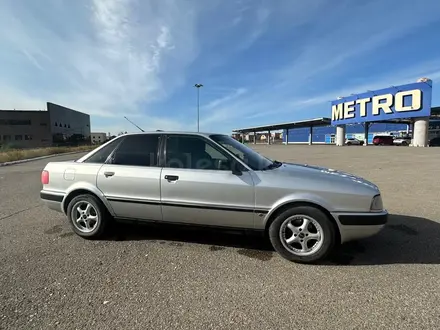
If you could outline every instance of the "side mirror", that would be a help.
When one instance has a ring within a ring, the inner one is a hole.
[[[232,174],[239,176],[241,176],[244,169],[244,168],[239,162],[233,161],[231,165],[232,170]]]

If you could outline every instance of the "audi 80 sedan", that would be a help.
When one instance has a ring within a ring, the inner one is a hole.
[[[259,231],[264,233],[278,253],[287,260],[302,263],[313,263],[325,259],[337,245],[377,234],[386,224],[388,214],[383,205],[380,191],[376,185],[362,178],[336,170],[304,164],[286,163],[269,159],[227,135],[203,133],[155,131],[122,135],[109,141],[75,161],[49,162],[41,173],[42,189],[39,196],[49,208],[63,213],[67,218],[73,231],[82,238],[93,239],[105,235],[113,220],[126,220],[208,226]]]

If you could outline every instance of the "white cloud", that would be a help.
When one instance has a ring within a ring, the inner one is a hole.
[[[306,97],[287,98],[283,98],[277,101],[276,98],[265,99],[266,95],[256,99],[254,95],[241,99],[234,99],[218,108],[214,108],[209,118],[209,122],[217,122],[221,120],[231,123],[240,118],[246,118],[247,121],[252,121],[259,118],[265,118],[261,124],[267,124],[272,123],[270,116],[276,113],[278,115],[286,113],[290,113],[294,114],[291,120],[300,119],[299,113],[306,114],[308,110],[317,108],[322,109],[324,117],[329,116],[330,102],[340,96],[347,96],[353,94],[359,94],[369,90],[373,90],[411,83],[422,77],[427,77],[431,79],[435,82],[440,80],[440,59],[418,64],[403,70],[393,71],[377,77],[369,77],[368,81],[353,85],[350,81],[339,88],[334,88],[324,93]]]
[[[236,99],[246,93],[247,93],[247,89],[245,88],[239,88],[225,96],[215,99],[211,101],[207,104],[204,106],[202,106],[202,111],[210,110],[218,107],[223,104],[231,101]]]
[[[271,115],[293,113],[292,120],[296,117],[307,116],[307,111],[313,109],[323,109],[323,113],[333,99],[340,95],[345,95],[414,81],[420,76],[428,76],[435,80],[439,73],[439,62],[423,63],[395,70],[384,67],[381,75],[375,76],[355,69],[369,62],[370,54],[387,58],[387,45],[399,46],[396,41],[401,40],[402,49],[405,49],[406,38],[419,28],[439,20],[440,2],[424,1],[422,6],[415,8],[412,2],[402,2],[397,7],[396,2],[385,2],[378,0],[360,3],[346,2],[337,3],[321,1],[317,7],[303,8],[304,16],[299,17],[291,11],[301,9],[296,6],[287,6],[286,2],[282,7],[285,12],[291,13],[292,21],[291,25],[307,27],[300,39],[291,41],[295,44],[291,64],[275,66],[274,74],[262,76],[258,88],[253,88],[254,92],[212,109],[210,118],[217,123],[221,121],[228,125],[237,120],[250,122],[257,120],[262,123],[271,122]],[[314,85],[324,86],[327,82],[326,90],[321,87],[315,90]],[[351,79],[338,80],[344,74]],[[396,19],[390,24],[391,13]],[[280,7],[270,9],[279,13]],[[382,13],[390,13],[389,15],[378,15],[378,10]],[[321,14],[312,18],[318,9]],[[336,79],[332,86],[331,79]]]
[[[414,6],[413,1],[400,1],[398,6],[394,1],[373,0],[366,2],[350,3],[349,8],[345,2],[334,4],[327,14],[319,17],[319,24],[313,25],[308,33],[308,42],[304,45],[298,47],[297,56],[294,57],[291,65],[280,70],[278,77],[282,82],[279,86],[288,85],[295,81],[294,77],[300,77],[298,84],[303,83],[311,78],[316,78],[323,75],[331,75],[333,70],[343,71],[348,69],[352,71],[355,66],[364,64],[366,56],[370,54],[377,55],[377,49],[381,48],[381,54],[386,59],[388,50],[385,46],[396,40],[400,40],[401,49],[405,49],[405,37],[413,32],[418,28],[439,20],[440,2],[436,1],[423,1],[423,5]],[[395,47],[400,45],[394,44]]]
[[[349,93],[413,80],[415,75],[431,75],[432,80],[440,76],[440,67],[436,61],[392,72],[385,65],[380,77],[356,70],[368,63],[381,65],[380,59],[389,60],[388,53],[394,51],[398,41],[413,35],[412,40],[418,39],[417,29],[438,20],[440,2],[424,0],[417,6],[410,2],[372,0],[367,2],[319,0],[307,1],[237,0],[233,1],[171,0],[150,1],[134,0],[46,0],[45,6],[33,0],[2,0],[0,4],[0,63],[2,70],[0,77],[0,108],[44,108],[47,100],[92,114],[93,129],[117,131],[120,125],[128,131],[137,129],[123,119],[125,114],[145,129],[163,129],[182,130],[195,128],[193,100],[186,96],[195,82],[207,83],[201,91],[201,129],[217,131],[236,126],[236,120],[270,122],[274,113],[302,112],[319,107],[325,107],[327,102],[342,93]],[[423,48],[414,52],[418,60],[429,57]],[[229,86],[223,90],[218,86]]]
[[[153,3],[136,0],[122,0],[64,1],[62,5],[44,5],[45,16],[41,8],[33,1],[24,6],[12,0],[7,0],[0,3],[0,44],[3,54],[0,58],[1,65],[0,86],[9,86],[0,90],[0,107],[29,107],[30,101],[35,102],[33,108],[49,100],[94,115],[106,117],[121,116],[120,114],[138,115],[145,112],[147,105],[163,99],[182,83],[186,68],[197,55],[197,46],[194,33],[196,18],[191,4],[165,0]],[[10,94],[20,96],[12,98]]]

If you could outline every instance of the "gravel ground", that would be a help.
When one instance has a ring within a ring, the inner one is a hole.
[[[0,168],[0,329],[291,329],[438,329],[440,322],[440,218],[438,180],[437,175],[440,158],[440,148],[296,146],[275,146],[256,145],[256,149],[268,156],[280,160],[322,165],[352,172],[373,181],[381,187],[386,206],[392,215],[386,228],[378,236],[343,246],[326,265],[314,266],[290,263],[278,256],[265,241],[239,234],[177,228],[127,225],[119,227],[109,240],[88,241],[73,235],[63,216],[44,207],[39,200],[40,172],[47,160]],[[69,155],[56,160],[68,160]]]

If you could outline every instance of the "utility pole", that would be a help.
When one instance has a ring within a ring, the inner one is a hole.
[[[197,131],[198,133],[200,128],[199,123],[199,116],[200,118],[199,111],[199,102],[200,98],[199,95],[199,91],[200,87],[204,87],[203,86],[202,84],[196,84],[193,86],[197,88]]]

